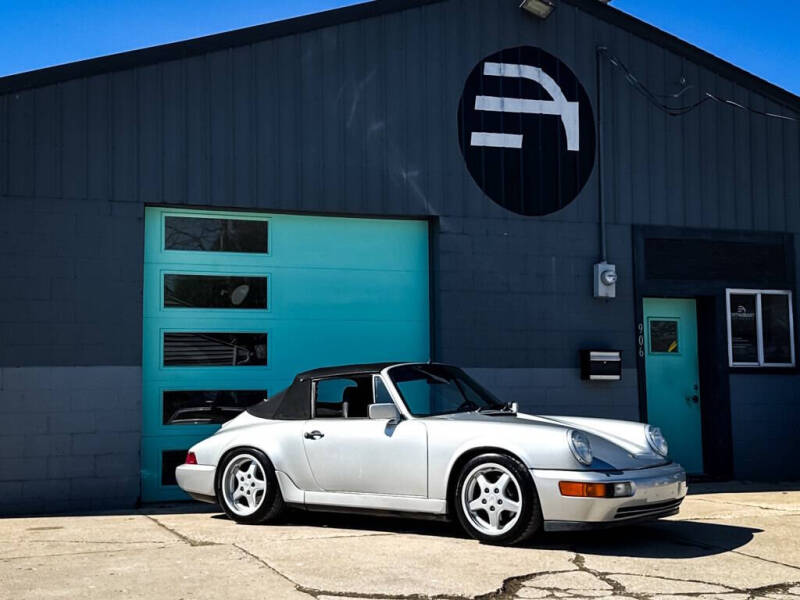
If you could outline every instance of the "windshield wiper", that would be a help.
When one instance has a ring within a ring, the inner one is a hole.
[[[475,412],[483,414],[516,414],[517,411],[516,408],[512,402],[508,402],[501,405],[490,406],[478,408]]]

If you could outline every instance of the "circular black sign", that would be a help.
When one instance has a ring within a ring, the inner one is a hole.
[[[546,215],[563,208],[574,199],[586,183],[592,171],[595,155],[595,135],[593,115],[588,95],[576,77],[564,63],[539,48],[523,46],[503,50],[484,59],[472,70],[465,84],[458,111],[459,140],[462,153],[473,179],[494,202],[516,213],[532,216]]]

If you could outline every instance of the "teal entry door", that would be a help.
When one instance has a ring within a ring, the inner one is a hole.
[[[174,468],[184,460],[188,447],[213,433],[238,412],[287,386],[297,372],[321,366],[378,361],[429,360],[428,225],[425,221],[349,218],[190,210],[149,207],[145,213],[143,325],[142,499],[152,501],[187,498],[174,483]]]
[[[696,303],[695,299],[644,298],[645,360],[648,423],[661,428],[669,444],[671,458],[682,465],[688,473],[701,474],[703,470],[701,424],[701,399],[699,380]]]

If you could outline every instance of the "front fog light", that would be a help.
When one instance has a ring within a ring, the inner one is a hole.
[[[628,482],[623,482],[621,483],[617,483],[613,485],[613,497],[628,497],[633,496],[633,488],[632,483]]]

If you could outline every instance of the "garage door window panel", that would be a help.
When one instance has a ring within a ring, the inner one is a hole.
[[[169,425],[222,424],[233,418],[246,409],[267,398],[267,390],[171,390],[163,392],[163,425]]]
[[[166,216],[164,223],[164,250],[247,253],[267,254],[269,240],[267,220],[213,218],[200,216]]]
[[[180,366],[267,366],[267,333],[215,332],[165,332],[164,336],[163,353],[163,363],[165,367]]]
[[[214,275],[176,274],[169,273],[164,275],[163,300],[165,308],[241,309],[267,309],[267,277]]]

